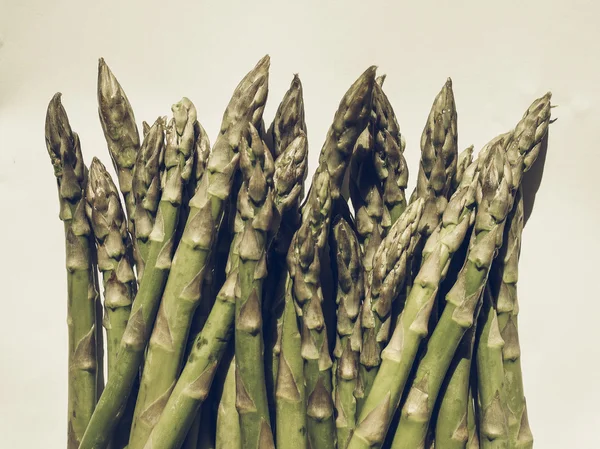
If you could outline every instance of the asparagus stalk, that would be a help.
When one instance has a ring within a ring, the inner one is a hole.
[[[458,346],[466,331],[472,326],[476,316],[482,291],[486,283],[492,261],[502,242],[503,225],[510,207],[512,178],[510,168],[501,145],[496,145],[490,152],[482,172],[482,191],[471,241],[464,266],[459,273],[456,281],[446,297],[447,304],[427,345],[426,352],[419,365],[402,410],[401,417],[392,445],[393,449],[411,448],[418,447],[423,443],[434,406],[444,378]]]
[[[269,405],[274,417],[275,401],[275,388],[279,361],[280,335],[283,317],[285,284],[287,275],[285,260],[292,236],[298,228],[300,220],[299,205],[304,196],[304,182],[307,172],[306,158],[308,150],[304,112],[302,85],[298,76],[295,74],[290,86],[278,108],[270,128],[272,139],[273,154],[276,158],[276,170],[274,180],[274,189],[286,188],[288,184],[285,167],[294,163],[301,172],[300,190],[294,203],[280,213],[280,223],[277,235],[273,239],[268,256],[269,272],[265,285],[264,295],[265,329],[265,372]],[[277,169],[277,165],[282,165],[282,169]]]
[[[61,93],[56,93],[50,102],[47,111],[45,127],[45,135],[46,145],[57,181],[60,209],[59,216],[64,224],[66,247],[66,260],[68,295],[67,303],[69,347],[68,392],[68,448],[74,449],[78,448],[97,401],[97,386],[98,366],[96,350],[96,297],[94,257],[95,248],[91,230],[85,211],[85,200],[84,196],[87,180],[87,169],[84,164],[78,135],[71,129],[67,115],[61,102]]]
[[[477,372],[477,388],[481,413],[479,424],[482,448],[509,448],[508,426],[505,391],[503,389],[504,373],[502,355],[504,343],[500,333],[496,311],[492,303],[492,295],[488,286],[483,293],[482,312],[479,322],[480,329],[476,354]]]
[[[334,352],[336,371],[335,407],[337,412],[336,425],[338,447],[345,447],[354,429],[356,414],[356,400],[354,395],[357,387],[358,375],[358,366],[361,344],[359,313],[364,294],[364,274],[361,262],[361,253],[358,240],[354,231],[345,219],[341,218],[333,226],[331,238],[331,259],[336,261],[335,266],[335,276],[337,283],[336,301],[337,305],[337,338]]]
[[[300,333],[298,327],[298,319],[291,291],[291,281],[288,276],[286,284],[285,303],[281,328],[281,345],[278,375],[276,389],[276,437],[277,447],[281,449],[308,449],[308,443],[306,431],[307,420],[306,393],[304,378],[304,363],[301,352],[302,346]]]
[[[209,160],[208,170],[202,178],[195,194],[189,204],[189,216],[173,259],[170,275],[164,290],[156,322],[149,344],[135,414],[129,449],[135,449],[143,447],[167,400],[179,373],[185,350],[188,335],[195,311],[201,299],[201,287],[222,218],[238,160],[237,150],[245,129],[243,121],[229,131],[219,136]],[[174,160],[184,154],[193,165],[193,156],[197,138],[196,111],[192,103],[185,98],[173,111],[174,115],[172,139],[168,140],[165,161],[171,147]],[[248,91],[243,93],[242,101],[247,103],[254,102],[260,86],[266,80],[265,76]],[[246,114],[251,115],[254,109],[248,108]],[[263,102],[266,98],[263,91],[261,97]],[[263,71],[262,65],[254,69]]]
[[[505,232],[505,242],[497,259],[492,269],[491,284],[497,311],[497,317],[500,334],[505,344],[502,351],[504,372],[503,394],[507,402],[507,414],[510,445],[517,448],[530,448],[533,444],[533,439],[526,415],[526,409],[520,360],[520,350],[517,321],[518,311],[517,286],[518,278],[518,264],[523,226],[523,199],[521,190],[519,190],[515,199],[515,205],[507,220],[507,228]]]
[[[133,215],[135,222],[135,236],[138,255],[137,266],[138,280],[141,281],[145,263],[148,257],[151,242],[149,238],[154,226],[161,194],[160,178],[164,168],[164,137],[166,118],[159,117],[144,135],[144,140],[136,158],[132,176],[132,192],[135,203],[135,207]]]
[[[421,138],[421,157],[416,188],[411,197],[411,202],[421,197],[426,200],[422,228],[424,235],[428,236],[435,230],[445,209],[453,178],[457,168],[457,115],[452,86],[452,82],[449,77],[440,93],[436,96]]]
[[[125,215],[121,205],[117,189],[112,179],[104,166],[98,159],[94,158],[90,166],[89,177],[86,194],[86,210],[98,247],[98,266],[103,275],[105,316],[104,320],[107,336],[108,368],[109,377],[114,369],[119,345],[128,321],[135,292],[135,276],[132,268],[131,243],[127,228]]]
[[[243,182],[238,197],[238,205],[239,219],[236,223],[236,233],[240,232],[239,267],[238,271],[239,293],[236,297],[235,316],[236,400],[236,408],[239,414],[243,449],[257,449],[265,445],[274,447],[272,431],[271,431],[264,372],[262,328],[262,283],[267,274],[266,252],[267,248],[267,236],[273,216],[273,179],[274,163],[270,152],[254,127],[250,125],[250,146],[240,153],[240,166],[243,176]]]
[[[403,286],[410,267],[407,262],[411,260],[416,246],[419,240],[419,226],[424,210],[424,200],[420,198],[412,203],[390,230],[388,234],[381,243],[373,259],[373,270],[368,276],[365,299],[362,309],[362,346],[360,356],[360,362],[365,371],[362,377],[362,388],[366,398],[369,394],[382,361],[381,353],[389,339],[392,318],[391,313],[393,301],[398,297]]]
[[[314,449],[325,449],[335,446],[335,430],[333,416],[331,369],[332,365],[321,303],[323,299],[320,281],[320,263],[326,243],[333,203],[339,198],[341,185],[349,160],[349,156],[360,134],[365,128],[371,109],[372,92],[374,83],[375,67],[369,67],[350,88],[343,98],[320,154],[318,167],[305,204],[302,210],[302,224],[294,236],[287,257],[288,269],[292,284],[292,292],[298,308],[302,310],[302,356],[305,362],[304,370],[307,393],[307,427],[310,446]]]
[[[438,227],[425,243],[422,258],[422,264],[398,321],[390,341],[381,354],[381,364],[371,390],[359,415],[356,428],[347,449],[377,447],[382,445],[388,428],[400,401],[402,393],[421,342],[427,334],[429,316],[434,305],[439,287],[447,272],[453,255],[460,247],[474,218],[475,197],[479,178],[474,165],[465,172],[462,184],[450,200]]]
[[[109,153],[118,176],[119,186],[124,198],[130,233],[134,235],[133,220],[135,210],[135,200],[133,194],[133,172],[136,159],[140,146],[140,139],[132,107],[122,87],[104,60],[100,57],[98,65],[98,82],[97,91],[100,120],[105,138],[107,142]]]
[[[451,192],[454,193],[458,188],[462,180],[463,175],[467,168],[473,161],[473,152],[474,146],[472,145],[465,149],[458,155],[458,159],[456,171],[454,176],[452,180]]]
[[[473,424],[469,425],[469,407],[473,407],[470,391],[470,385],[473,349],[475,338],[475,326],[472,326],[465,334],[458,348],[444,382],[444,386],[440,392],[441,398],[435,428],[435,444],[446,449],[466,449],[470,438],[473,439]]]
[[[143,360],[146,347],[156,316],[159,303],[171,264],[174,245],[174,236],[177,226],[183,189],[189,177],[192,158],[180,147],[172,144],[179,127],[179,117],[169,125],[169,137],[170,142],[165,151],[165,172],[163,176],[159,206],[154,227],[149,237],[150,241],[146,266],[140,287],[133,304],[130,318],[121,341],[113,374],[109,380],[91,419],[79,449],[99,449],[107,446],[123,413]],[[173,107],[177,111],[190,101],[184,101]],[[137,429],[133,425],[132,433]]]
[[[480,449],[479,440],[479,429],[477,423],[475,411],[474,399],[473,398],[472,389],[470,389],[469,393],[467,409],[467,420],[468,438],[467,442],[466,449]]]
[[[242,441],[239,417],[235,405],[236,398],[235,379],[235,357],[233,357],[227,371],[222,395],[219,403],[218,410],[216,428],[216,449],[241,449],[242,445]]]

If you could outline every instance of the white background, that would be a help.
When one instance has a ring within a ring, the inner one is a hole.
[[[524,232],[519,288],[521,304],[520,323],[525,389],[537,449],[600,448],[600,350],[598,271],[600,203],[598,199],[600,99],[598,3],[591,1],[479,1],[427,2],[335,1],[268,1],[175,2],[147,0],[143,2],[14,1],[0,0],[0,305],[0,446],[7,448],[64,448],[66,439],[66,383],[67,341],[63,231],[58,216],[55,181],[44,144],[44,120],[47,103],[56,91],[60,91],[73,128],[79,133],[87,162],[95,155],[111,165],[97,116],[96,75],[98,57],[103,56],[127,92],[139,124],[170,113],[170,106],[184,95],[195,101],[201,122],[214,140],[224,109],[237,82],[266,52],[271,55],[270,99],[264,115],[268,123],[296,71],[303,82],[310,147],[310,174],[314,169],[320,147],[340,98],[356,77],[371,63],[388,75],[384,88],[393,104],[407,142],[406,154],[414,186],[419,154],[419,140],[431,103],[448,75],[453,78],[459,118],[459,145],[480,147],[492,137],[513,127],[532,100],[552,89],[556,122],[551,126],[548,152],[533,212]]]

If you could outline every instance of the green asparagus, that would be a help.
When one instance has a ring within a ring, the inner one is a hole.
[[[459,344],[465,333],[473,324],[475,320],[481,295],[486,283],[492,261],[502,242],[503,226],[510,207],[511,197],[512,175],[502,145],[497,145],[490,149],[488,157],[483,162],[481,195],[474,225],[474,229],[465,263],[446,298],[447,304],[428,342],[426,352],[419,365],[402,410],[401,417],[392,445],[393,449],[411,448],[418,447],[423,444],[431,416],[441,385]]]
[[[128,221],[130,225],[130,231],[133,235],[134,231],[131,226],[135,208],[135,202],[132,190],[133,172],[136,159],[140,146],[140,139],[132,107],[122,87],[104,60],[100,57],[98,65],[98,82],[97,89],[99,117],[114,167],[117,172],[120,189],[124,197]]]
[[[337,338],[334,352],[336,371],[335,407],[337,412],[336,423],[338,447],[345,447],[353,431],[356,418],[356,400],[354,396],[358,380],[358,366],[361,344],[361,336],[359,316],[360,307],[364,298],[364,274],[359,243],[355,232],[346,220],[341,218],[334,224],[331,235],[331,259],[336,261],[334,265],[337,284],[336,302],[337,306]]]
[[[95,269],[94,265],[95,249],[91,228],[86,216],[84,196],[87,182],[87,169],[84,164],[78,135],[71,129],[67,115],[61,102],[61,94],[57,93],[50,102],[47,111],[45,127],[46,145],[57,181],[60,208],[59,217],[63,221],[66,241],[67,298],[67,318],[69,343],[68,398],[68,449],[78,448],[97,401],[97,388],[98,364],[96,350],[96,342],[98,330],[96,326],[96,311],[97,291],[95,283]]]
[[[137,267],[138,280],[141,282],[145,263],[148,257],[150,242],[149,238],[155,223],[161,193],[160,178],[164,168],[164,138],[166,118],[159,117],[145,135],[142,145],[135,161],[132,177],[132,192],[135,204],[133,219],[135,223],[135,232],[136,246],[138,254]]]
[[[331,362],[322,307],[323,297],[320,282],[320,263],[326,243],[333,203],[340,197],[340,190],[350,155],[360,134],[367,124],[371,109],[372,92],[375,79],[375,67],[369,67],[350,88],[342,100],[329,130],[319,158],[319,164],[305,204],[302,209],[302,224],[293,237],[287,259],[289,273],[292,283],[292,295],[301,311],[302,356],[305,361],[305,379],[307,391],[307,427],[310,446],[314,449],[327,449],[335,446],[335,430],[333,418]]]

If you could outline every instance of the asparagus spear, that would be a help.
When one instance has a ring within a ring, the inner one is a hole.
[[[433,232],[438,224],[442,214],[445,209],[452,182],[457,166],[457,116],[452,86],[452,82],[449,77],[442,89],[435,99],[421,138],[421,157],[416,188],[411,197],[411,202],[418,198],[424,198],[426,202],[422,226],[425,237]]]
[[[292,80],[290,87],[284,96],[276,112],[273,122],[269,128],[269,132],[272,136],[273,142],[273,156],[276,160],[296,137],[302,133],[306,134],[306,128],[302,85],[299,77],[296,73]]]
[[[426,353],[420,362],[401,414],[401,418],[392,443],[392,449],[411,448],[418,447],[424,441],[432,411],[444,378],[458,346],[466,331],[472,326],[476,316],[482,291],[486,283],[492,261],[502,242],[503,225],[510,207],[512,179],[510,168],[501,145],[496,145],[490,151],[482,172],[482,191],[471,241],[464,266],[459,273],[458,278],[446,297],[447,304],[427,345]]]
[[[476,418],[474,401],[472,391],[470,388],[467,409],[467,420],[468,438],[467,442],[466,449],[479,449],[479,431]]]
[[[132,268],[131,243],[127,228],[125,215],[121,205],[117,189],[112,179],[104,166],[98,159],[94,158],[90,166],[89,177],[86,194],[86,211],[94,233],[98,247],[98,266],[103,275],[105,316],[104,323],[107,334],[108,368],[109,377],[114,368],[118,349],[131,311],[131,307],[135,293],[135,276]]]
[[[472,145],[465,149],[458,155],[458,159],[456,171],[454,176],[452,180],[451,192],[454,193],[458,188],[460,184],[465,171],[469,165],[473,162],[473,152],[474,146]]]
[[[234,172],[237,166],[237,148],[229,144],[240,140],[243,130],[237,128],[232,137],[227,136],[218,139],[209,162],[207,176],[203,176],[196,193],[189,204],[190,210],[188,219],[173,259],[170,275],[164,290],[154,329],[150,339],[137,402],[129,449],[134,449],[143,447],[167,399],[179,373],[194,312],[200,300],[202,283],[223,214],[223,207],[228,197]],[[189,100],[185,99],[173,110],[174,118],[171,123],[172,137],[168,139],[165,160],[166,164],[184,156],[191,162],[189,166],[191,174],[195,144],[197,139],[196,110]],[[253,97],[259,87],[255,85],[253,91],[247,93]],[[248,103],[254,99],[245,98]]]
[[[298,327],[298,319],[291,290],[291,281],[288,276],[285,291],[285,303],[281,328],[280,357],[276,391],[276,419],[277,423],[276,432],[277,447],[281,449],[308,449],[308,444],[306,429],[307,422],[306,395],[304,376],[304,363],[301,352],[302,346],[300,333]]]
[[[496,311],[492,303],[492,295],[488,284],[483,294],[482,307],[482,313],[478,320],[480,329],[476,354],[477,372],[477,388],[481,413],[479,424],[482,448],[509,448],[508,423],[505,392],[503,389],[504,373],[502,357],[504,342],[500,333]]]
[[[146,448],[155,447],[171,447],[180,444],[191,424],[195,414],[205,398],[213,378],[217,366],[228,340],[232,327],[235,304],[235,290],[240,288],[236,286],[237,274],[234,270],[228,278],[218,297],[202,332],[196,340],[191,354],[159,420],[146,444]],[[372,84],[374,69],[370,69],[370,74],[360,79],[366,78],[361,84]],[[335,166],[336,155],[334,154],[323,162],[323,166],[330,162]],[[331,136],[330,146],[337,142],[336,133]],[[355,86],[355,90],[364,90],[364,86]],[[340,178],[340,173],[336,173],[336,179]],[[355,108],[363,103],[357,102]]]
[[[469,438],[473,438],[473,431],[469,427],[469,407],[473,407],[470,391],[470,380],[473,350],[475,338],[475,326],[472,326],[465,334],[458,348],[448,372],[441,393],[441,398],[435,428],[435,444],[446,449],[467,449]]]
[[[173,239],[177,225],[183,188],[189,178],[192,158],[190,153],[184,153],[184,149],[171,143],[165,151],[165,171],[161,188],[162,192],[155,224],[149,238],[150,242],[147,261],[140,287],[133,304],[131,314],[119,348],[114,372],[109,380],[91,419],[79,449],[96,449],[106,447],[123,413],[144,357],[144,353],[156,316],[159,303],[171,264],[174,244]],[[180,118],[177,114],[176,119],[169,127],[169,141],[175,140]],[[176,112],[190,102],[185,100],[173,107]]]
[[[337,281],[337,292],[336,296],[337,310],[337,338],[334,352],[336,371],[335,407],[337,412],[336,425],[338,447],[345,447],[353,431],[356,417],[356,401],[354,394],[357,387],[358,375],[358,366],[361,344],[359,313],[364,294],[364,277],[359,243],[355,232],[345,219],[341,218],[333,225],[331,239],[331,259],[336,261],[335,266],[335,277]]]
[[[447,272],[453,255],[460,247],[474,218],[475,194],[478,183],[478,175],[474,165],[465,172],[462,184],[450,200],[438,227],[426,242],[423,251],[422,264],[389,343],[382,353],[379,371],[357,421],[357,427],[348,445],[348,449],[375,447],[381,447],[387,431],[398,405],[421,341],[427,334],[428,321],[440,284]]]
[[[46,145],[57,181],[60,210],[59,216],[64,224],[66,247],[66,261],[68,293],[67,308],[69,333],[68,408],[68,448],[77,449],[96,404],[97,396],[97,372],[98,364],[96,356],[96,296],[94,258],[95,247],[89,223],[85,211],[85,202],[84,193],[87,181],[87,169],[83,162],[78,135],[71,129],[67,115],[61,102],[61,93],[56,93],[50,102],[47,111],[45,127]]]
[[[307,172],[306,158],[308,150],[304,117],[304,109],[302,85],[298,76],[295,74],[290,86],[278,108],[269,131],[272,137],[273,154],[276,158],[276,173],[274,180],[274,189],[288,188],[285,166],[277,170],[278,165],[287,166],[294,162],[301,172],[300,190],[294,203],[280,213],[280,223],[278,233],[274,236],[268,256],[269,272],[265,285],[264,295],[265,329],[265,372],[269,405],[273,415],[275,400],[275,388],[279,359],[279,344],[284,305],[284,294],[287,272],[285,260],[292,236],[298,228],[300,220],[299,205],[304,196],[304,182]]]
[[[243,176],[243,182],[238,197],[238,205],[239,219],[236,223],[236,233],[240,232],[239,266],[238,270],[239,296],[236,296],[235,317],[236,400],[236,408],[240,417],[242,448],[246,449],[259,448],[263,445],[273,446],[273,436],[271,431],[264,373],[262,327],[262,285],[267,273],[266,263],[267,234],[270,228],[273,215],[273,192],[272,192],[274,164],[271,154],[254,127],[250,125],[250,145],[240,155],[240,166]]]
[[[140,146],[140,139],[132,107],[124,91],[114,75],[102,57],[98,64],[98,82],[97,91],[100,121],[107,142],[109,153],[118,176],[119,186],[124,197],[128,221],[133,236],[132,218],[134,217],[135,203],[132,189],[133,171],[136,159]]]
[[[365,127],[370,113],[375,71],[375,67],[369,67],[346,93],[335,116],[319,158],[319,164],[305,204],[302,210],[302,224],[294,236],[287,257],[288,269],[292,284],[292,292],[298,308],[302,310],[302,356],[305,362],[305,377],[307,392],[307,427],[310,446],[314,449],[325,449],[335,446],[335,431],[333,419],[331,362],[326,328],[321,305],[323,298],[320,282],[320,263],[326,243],[333,202],[339,198],[342,181],[349,161],[349,157],[358,137]]]
[[[518,310],[517,290],[518,274],[518,264],[523,226],[523,199],[521,190],[519,190],[515,199],[515,205],[507,220],[507,228],[505,232],[505,242],[492,268],[490,283],[496,304],[498,325],[501,336],[505,344],[502,351],[504,372],[503,394],[507,402],[507,414],[510,445],[519,448],[530,448],[533,444],[533,439],[526,415],[527,415],[523,386],[520,358],[520,351],[517,322]]]
[[[228,369],[221,398],[218,409],[216,429],[216,449],[240,449],[242,446],[241,432],[239,418],[235,405],[236,396],[235,381],[235,359],[233,357]]]
[[[141,281],[145,263],[148,257],[150,242],[149,238],[155,222],[161,194],[160,179],[161,174],[164,170],[164,137],[166,117],[159,117],[145,134],[142,145],[135,161],[132,177],[132,192],[135,203],[135,207],[133,215],[135,222],[135,236],[138,255],[137,266],[138,280]]]
[[[381,243],[373,259],[373,270],[370,274],[367,283],[365,299],[362,309],[362,346],[360,356],[360,362],[364,370],[361,380],[365,398],[369,395],[379,368],[381,364],[381,352],[389,339],[392,318],[391,313],[392,303],[399,294],[404,284],[409,267],[406,263],[411,260],[416,246],[419,240],[419,224],[424,212],[424,200],[420,198],[412,203],[390,230],[388,234]]]

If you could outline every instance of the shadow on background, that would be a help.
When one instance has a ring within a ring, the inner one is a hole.
[[[546,135],[542,141],[539,155],[538,156],[530,171],[525,174],[522,181],[523,198],[524,206],[524,224],[525,226],[533,210],[537,192],[541,184],[546,161],[548,145],[548,139],[551,127],[549,127]]]

